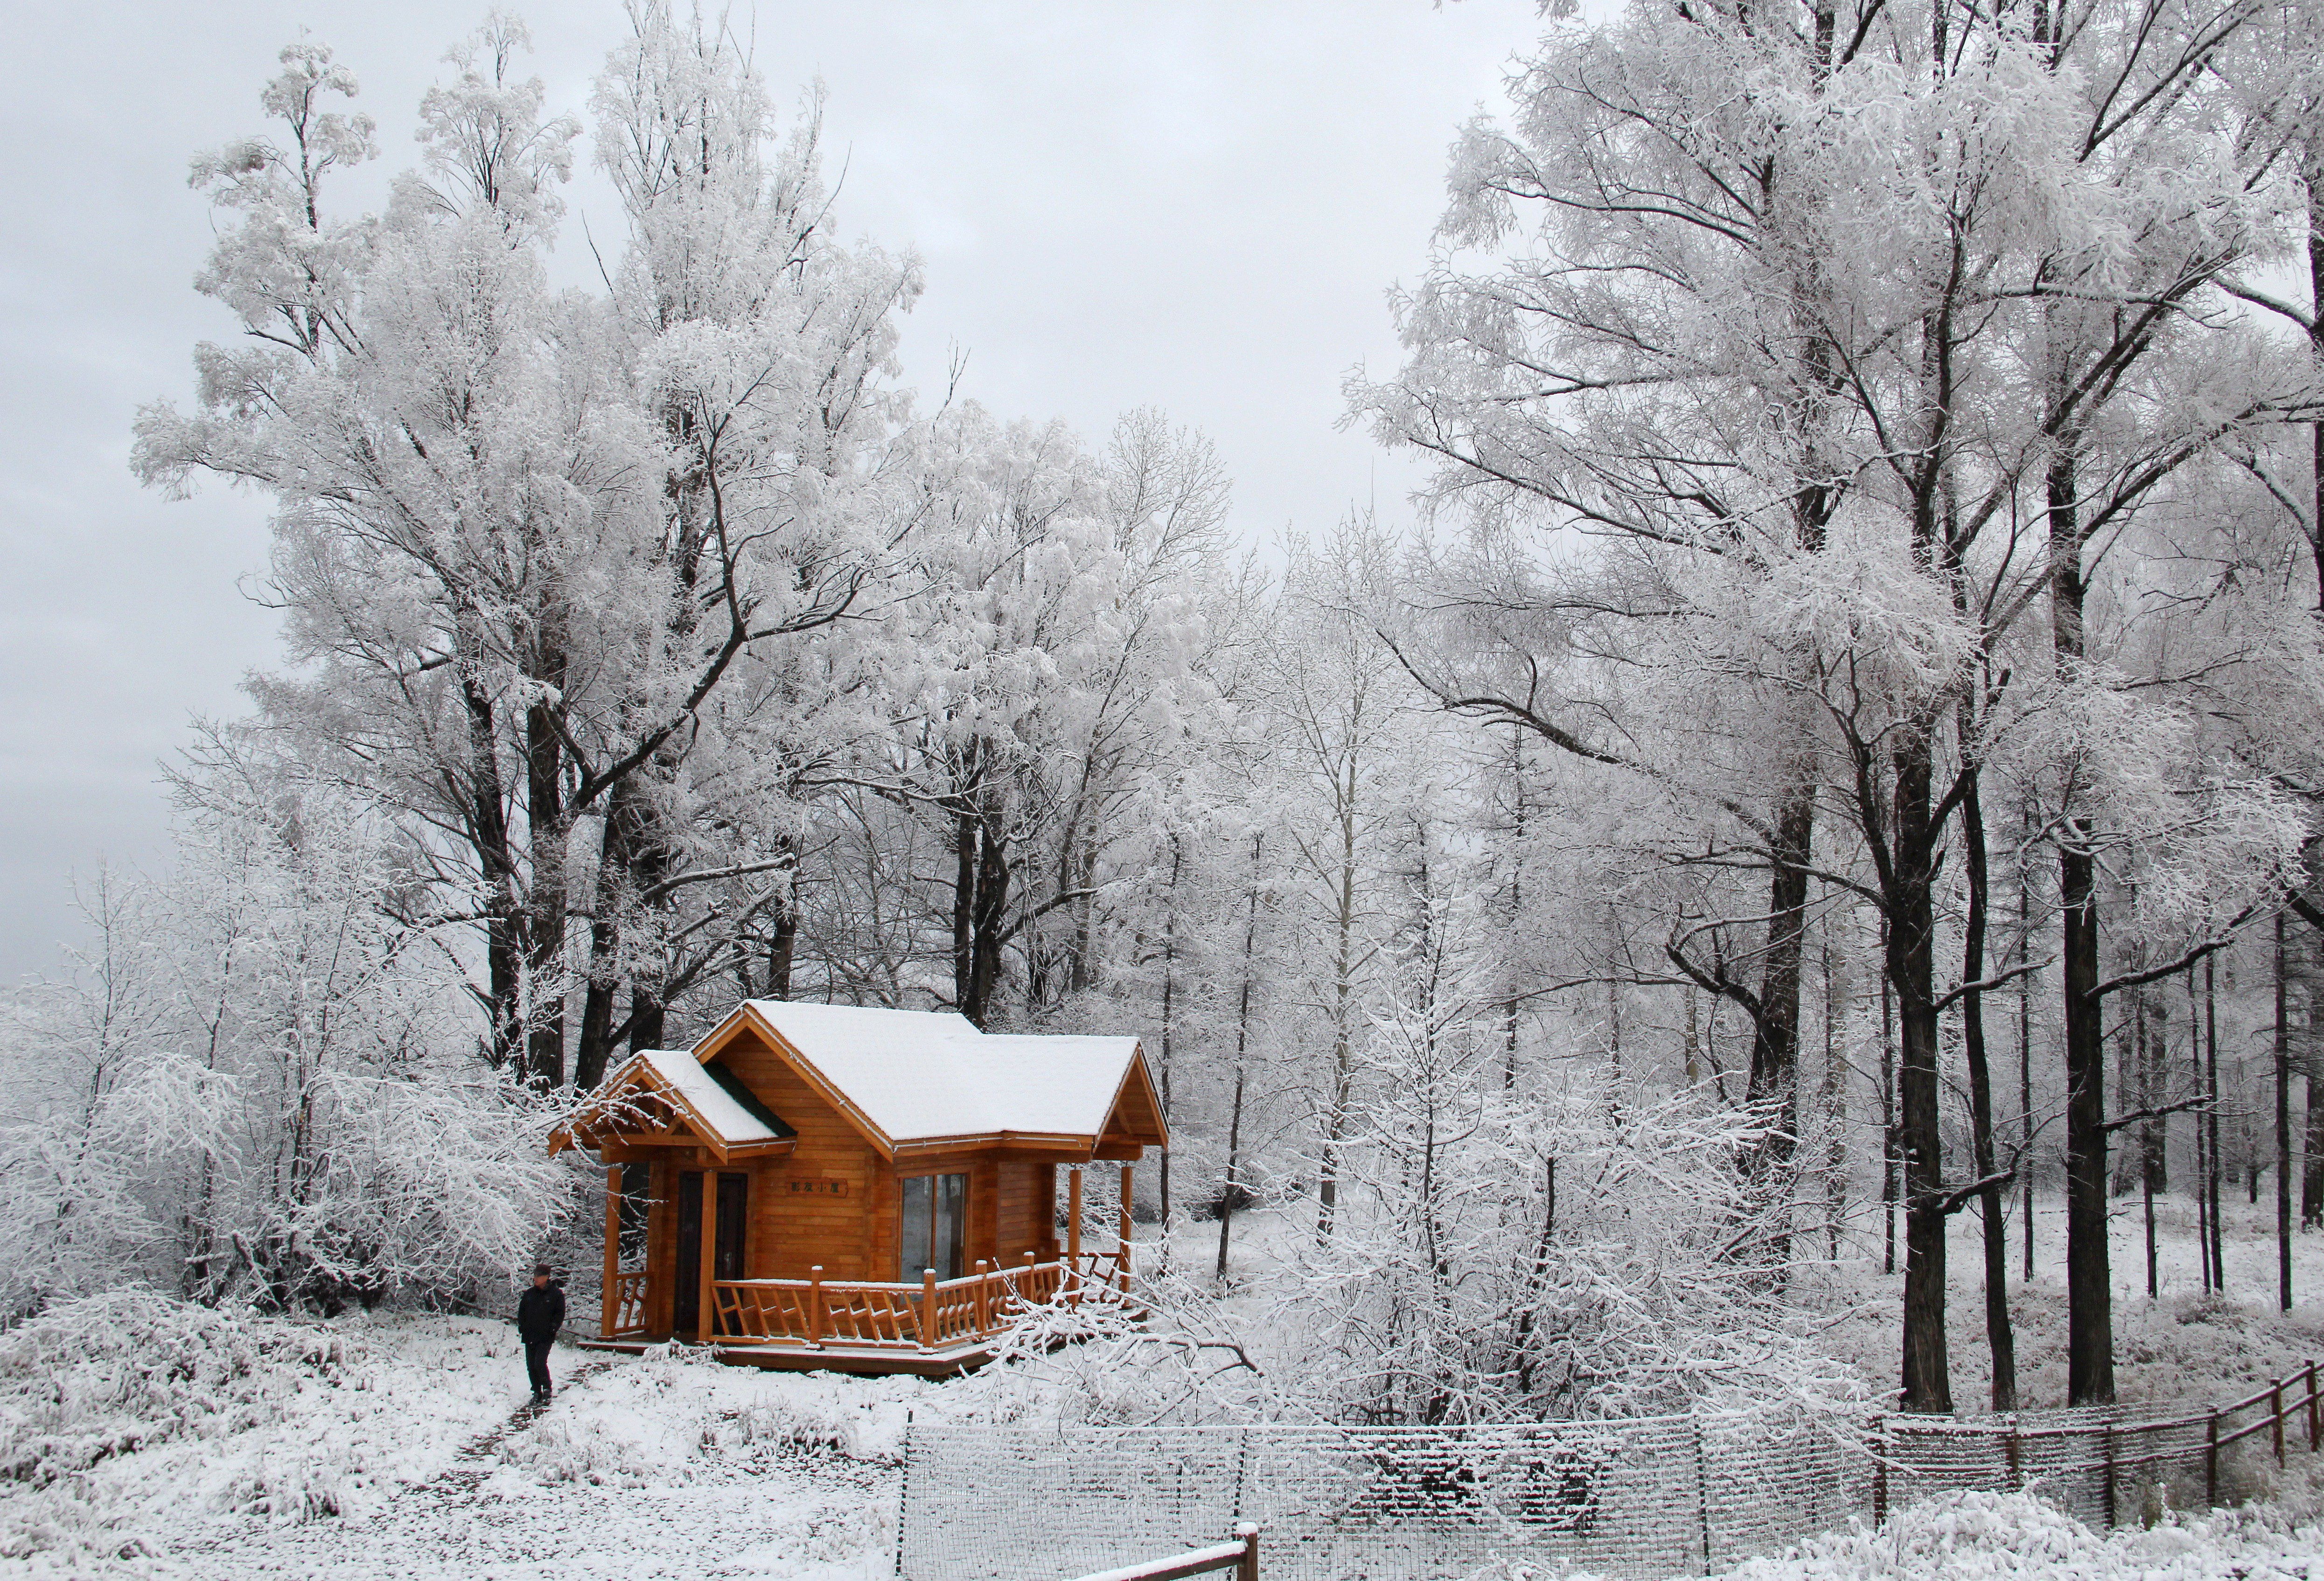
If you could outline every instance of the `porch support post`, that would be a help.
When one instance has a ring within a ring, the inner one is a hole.
[[[1133,1165],[1125,1163],[1120,1168],[1120,1190],[1119,1232],[1120,1247],[1119,1259],[1119,1271],[1125,1288],[1130,1271],[1132,1223]]]
[[[1068,1167],[1068,1218],[1065,1280],[1076,1303],[1080,1298],[1080,1266],[1082,1233],[1084,1171],[1078,1164]]]
[[[600,1337],[611,1338],[619,1321],[618,1278],[620,1270],[619,1240],[622,1169],[618,1163],[606,1169],[606,1193]]]
[[[704,1172],[703,1206],[701,1217],[700,1291],[696,1342],[708,1344],[715,1331],[715,1249],[717,1241],[719,1180],[715,1160],[707,1161]]]

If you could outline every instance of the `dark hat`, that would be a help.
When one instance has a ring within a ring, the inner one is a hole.
[[[533,1273],[536,1277],[551,1275],[552,1271],[549,1265],[545,1263],[536,1264]]]

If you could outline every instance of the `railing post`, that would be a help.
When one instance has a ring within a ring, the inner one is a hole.
[[[1237,1567],[1238,1581],[1259,1581],[1259,1527],[1255,1523],[1247,1521],[1237,1524],[1233,1534],[1242,1541],[1243,1553]]]
[[[1077,1305],[1081,1300],[1080,1279],[1084,1172],[1078,1165],[1068,1169],[1068,1207],[1066,1279],[1071,1288],[1071,1302]]]
[[[825,1307],[825,1298],[823,1287],[824,1265],[813,1265],[810,1270],[806,1343],[809,1348],[822,1348]]]
[[[2206,1458],[2207,1487],[2206,1504],[2211,1506],[2216,1506],[2218,1496],[2218,1413],[2214,1410],[2207,1420],[2207,1441]]]
[[[606,1211],[602,1293],[601,1337],[611,1338],[619,1324],[620,1310],[619,1288],[620,1259],[619,1244],[622,1166],[609,1165],[606,1172]]]
[[[1131,1268],[1132,1208],[1133,1197],[1133,1166],[1125,1163],[1120,1168],[1120,1193],[1119,1224],[1119,1244],[1118,1271],[1122,1291],[1126,1294]]]
[[[2317,1365],[2308,1362],[2308,1453],[2315,1453],[2324,1447],[2324,1416],[2317,1416]]]
[[[934,1349],[934,1337],[937,1330],[936,1278],[935,1270],[927,1267],[923,1271],[919,1312],[920,1349],[925,1352]]]
[[[2283,1466],[2285,1457],[2283,1427],[2282,1380],[2279,1379],[2271,1393],[2271,1408],[2273,1414],[2272,1438],[2274,1453],[2280,1467]]]
[[[973,1309],[978,1337],[982,1337],[991,1328],[991,1302],[987,1260],[980,1259],[975,1262],[976,1281]]]

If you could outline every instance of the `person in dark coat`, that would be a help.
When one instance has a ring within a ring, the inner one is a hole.
[[[534,1403],[544,1403],[550,1398],[551,1383],[547,1359],[566,1316],[566,1301],[563,1291],[554,1283],[549,1264],[538,1264],[530,1288],[524,1291],[519,1301],[516,1320],[524,1348]]]

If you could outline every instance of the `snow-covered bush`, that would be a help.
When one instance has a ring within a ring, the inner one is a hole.
[[[177,871],[165,881],[103,880],[88,896],[96,940],[69,977],[18,993],[0,1030],[0,1074],[24,1105],[0,1131],[0,1312],[23,1317],[54,1301],[138,1283],[211,1304],[243,1296],[271,1310],[372,1303],[392,1289],[452,1290],[523,1258],[558,1211],[563,1171],[546,1157],[534,1104],[475,1057],[463,973],[415,870],[422,861],[362,799],[226,748],[183,784]]]
[[[1286,1267],[1273,1351],[1291,1360],[1296,1391],[1334,1414],[1382,1421],[1439,1422],[1652,1414],[1704,1405],[1725,1409],[1852,1403],[1865,1386],[1854,1369],[1822,1353],[1781,1271],[1751,1263],[1740,1251],[1770,1236],[1739,1162],[1763,1128],[1747,1111],[1712,1107],[1695,1093],[1625,1095],[1602,1071],[1532,1096],[1414,1062],[1400,1081],[1381,1083],[1365,1120],[1376,1144],[1354,1151],[1356,1181],[1332,1236],[1299,1248]]]

